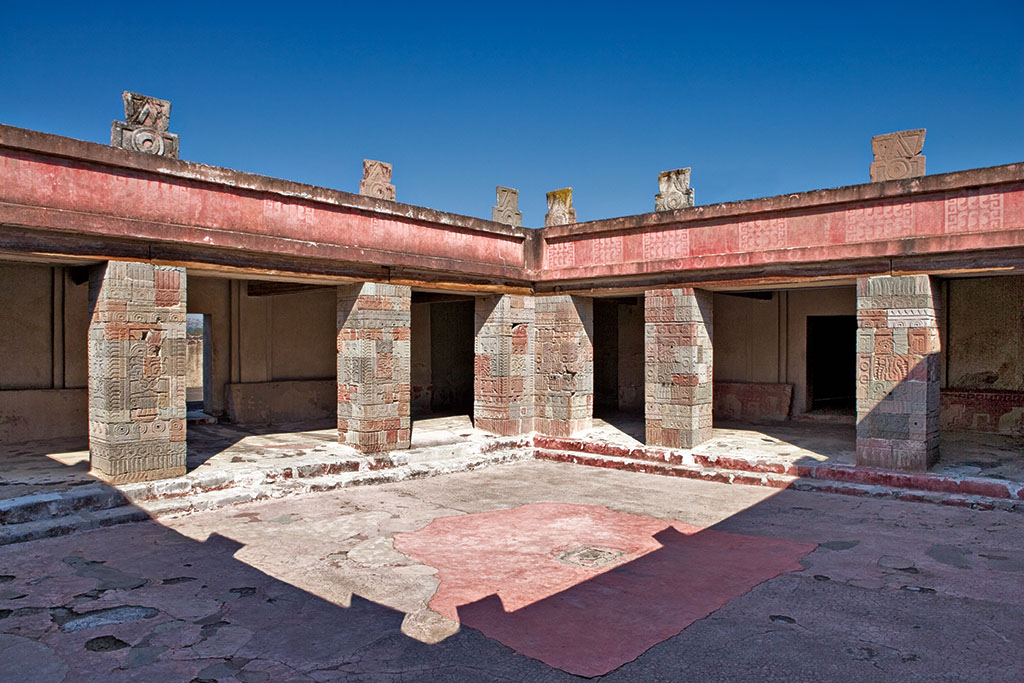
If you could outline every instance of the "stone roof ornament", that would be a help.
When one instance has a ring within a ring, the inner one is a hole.
[[[545,217],[545,227],[551,226],[571,224],[576,223],[577,219],[576,212],[573,206],[572,188],[564,188],[546,193],[547,201],[548,211]]]
[[[927,129],[915,129],[890,133],[873,137],[871,141],[874,159],[870,167],[870,182],[879,182],[924,176],[926,157],[921,153]]]
[[[492,208],[492,221],[518,227],[522,227],[522,213],[518,209],[518,190],[511,188],[500,186],[496,186],[496,193],[497,205]]]
[[[655,211],[659,212],[694,207],[695,191],[690,188],[691,167],[679,169],[661,172],[658,177],[659,193],[655,195]]]
[[[359,194],[386,200],[395,201],[396,193],[396,187],[391,183],[392,173],[392,165],[386,162],[364,159],[363,164],[363,177],[359,185]]]
[[[113,121],[111,131],[111,145],[118,148],[171,158],[178,158],[179,144],[179,135],[167,133],[172,102],[127,91],[122,93],[126,121]]]

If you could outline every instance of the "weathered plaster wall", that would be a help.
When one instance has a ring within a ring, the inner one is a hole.
[[[311,419],[322,419],[325,414],[322,404],[324,380],[335,381],[337,371],[336,328],[336,294],[333,288],[267,296],[248,296],[245,282],[234,282],[231,296],[234,334],[231,345],[238,359],[232,371],[230,391],[233,406],[240,406],[230,412],[232,419],[241,421],[255,415],[263,422],[292,421],[305,414]],[[298,402],[284,407],[276,398],[274,403],[281,406],[280,410],[263,404],[273,395],[275,383],[288,382],[290,400]],[[303,381],[307,389],[302,392]]]
[[[88,431],[87,416],[87,380],[88,287],[85,283],[74,285],[63,266],[54,266],[6,263],[0,265],[0,443],[15,443],[20,441],[62,437],[85,437]]]
[[[431,339],[430,346],[431,366],[431,384],[432,388],[431,407],[434,412],[457,412],[468,413],[472,411],[473,398],[474,338],[474,303],[470,301],[430,303]]]
[[[1024,277],[1014,276],[950,280],[948,284],[948,325],[946,364],[946,386],[955,389],[1024,391],[1024,290]]]
[[[645,370],[644,365],[645,358],[644,345],[644,310],[641,298],[634,304],[620,304],[618,308],[619,325],[618,330],[618,389],[619,409],[628,412],[642,413],[644,409]]]
[[[411,308],[411,382],[412,386],[411,409],[414,414],[428,414],[431,410],[432,382],[431,371],[431,303],[412,303]]]
[[[714,297],[715,331],[715,382],[771,383],[785,381],[780,376],[780,318],[784,320],[783,311],[785,292],[775,292],[770,299],[758,299],[730,294],[716,293]]]

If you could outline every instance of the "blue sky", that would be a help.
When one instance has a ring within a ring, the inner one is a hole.
[[[108,143],[110,121],[123,115],[120,92],[127,89],[173,100],[171,130],[181,136],[181,158],[356,192],[363,157],[392,162],[399,201],[489,218],[496,184],[517,187],[526,226],[542,225],[546,191],[572,185],[580,221],[652,211],[658,171],[690,165],[698,205],[867,182],[871,135],[925,126],[929,174],[1024,160],[1024,2],[842,4],[704,3],[641,4],[477,3],[437,6],[427,3],[334,3],[321,6],[201,3],[8,4],[0,15],[0,123]]]

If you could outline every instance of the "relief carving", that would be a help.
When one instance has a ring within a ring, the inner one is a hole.
[[[518,227],[522,227],[522,214],[518,209],[518,190],[497,185],[496,190],[497,205],[492,208],[492,221]]]
[[[171,105],[169,101],[130,92],[125,90],[122,94],[126,121],[113,121],[111,131],[111,145],[118,148],[171,158],[178,158],[179,136],[168,132]]]
[[[658,177],[659,193],[655,195],[655,212],[668,211],[694,206],[695,192],[690,186],[691,167],[661,172]]]
[[[386,200],[394,201],[396,196],[396,187],[391,184],[392,172],[392,165],[384,162],[366,159],[363,163],[363,176],[359,186],[359,194]]]

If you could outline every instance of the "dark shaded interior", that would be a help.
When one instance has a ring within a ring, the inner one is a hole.
[[[643,301],[641,297],[594,299],[594,333],[593,337],[594,359],[594,410],[597,417],[622,414],[644,415],[644,334]]]
[[[811,410],[839,411],[853,413],[856,407],[856,316],[807,316],[807,357],[808,403]]]

